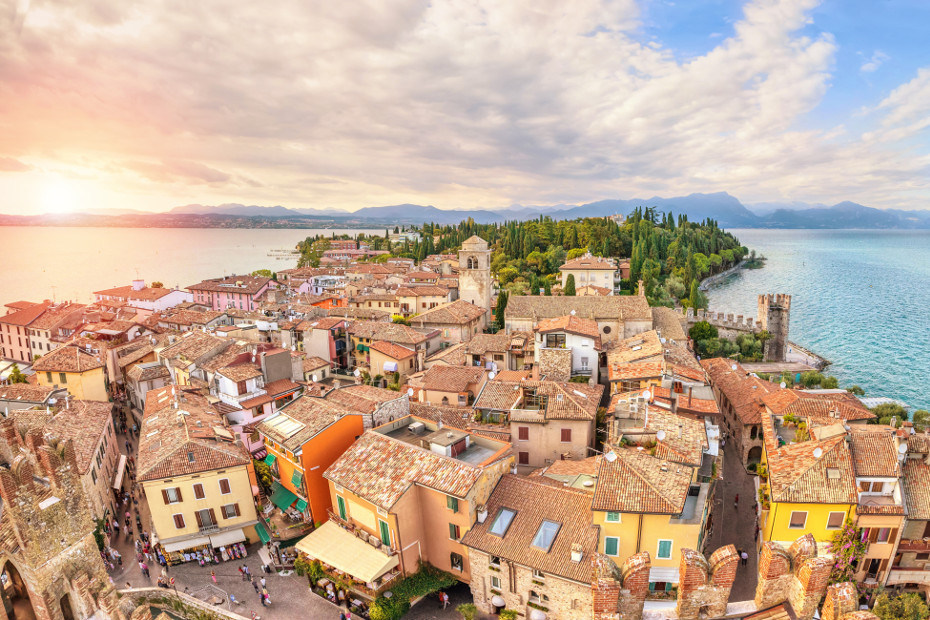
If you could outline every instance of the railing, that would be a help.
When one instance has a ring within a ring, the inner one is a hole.
[[[905,552],[909,551],[918,552],[930,552],[930,538],[926,538],[924,539],[902,539],[899,544],[898,552]]]
[[[217,524],[212,524],[210,525],[203,525],[199,526],[199,532],[203,534],[215,533],[221,530]]]
[[[330,507],[327,511],[330,519],[345,530],[360,539],[389,556],[398,554],[395,550],[384,544],[374,545],[369,542],[369,537],[376,536],[361,528],[341,518],[338,513],[334,512]]]
[[[921,570],[914,568],[891,567],[886,585],[889,586],[900,584],[912,583],[930,585],[930,570]]]
[[[588,368],[582,368],[580,369],[573,369],[571,373],[573,377],[574,376],[591,376],[593,371]]]

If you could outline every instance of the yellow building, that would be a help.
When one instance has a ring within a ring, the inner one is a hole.
[[[846,440],[846,433],[842,424],[818,428],[810,440],[780,446],[773,415],[763,415],[764,446],[762,460],[762,513],[760,527],[763,541],[777,542],[787,548],[800,536],[810,532],[821,547],[829,542],[847,519],[855,519],[855,510],[858,499],[852,456]]]
[[[192,552],[228,552],[231,544],[258,541],[255,526],[258,522],[253,497],[257,490],[257,483],[249,455],[241,445],[233,442],[234,435],[224,429],[222,419],[204,397],[176,386],[169,386],[148,392],[137,461],[137,479],[142,486],[152,520],[153,531],[166,558],[172,563],[188,561]]]
[[[618,448],[599,460],[592,504],[593,523],[600,528],[599,552],[611,557],[619,566],[627,557],[646,550],[651,558],[650,589],[660,591],[670,589],[678,584],[682,548],[700,550],[707,514],[706,491],[699,483],[693,482],[695,470],[690,466],[651,456],[643,450],[632,448]]]
[[[73,397],[80,400],[105,401],[109,400],[103,359],[76,346],[69,345],[55,349],[35,362],[33,366],[39,385],[55,388],[66,388]]]

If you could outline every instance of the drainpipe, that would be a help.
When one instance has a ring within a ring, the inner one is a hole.
[[[637,543],[636,544],[636,553],[639,553],[641,550],[642,524],[643,524],[644,513],[640,513],[638,519]]]
[[[396,535],[398,546],[398,553],[400,557],[400,561],[402,574],[407,575],[404,559],[403,547],[400,535],[399,520],[395,513],[387,513],[394,517],[394,522],[398,525],[396,529]]]

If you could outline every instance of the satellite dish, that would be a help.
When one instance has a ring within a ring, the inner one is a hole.
[[[493,372],[489,373],[489,379],[492,380],[493,380],[495,376],[496,376],[494,372],[492,371]]]
[[[822,457],[823,452],[822,448],[818,447],[816,448],[815,448],[813,452],[813,456],[818,459]]]
[[[408,388],[407,393],[408,397],[412,397],[414,395],[414,391],[412,388]]]
[[[354,374],[355,377],[359,377],[361,373],[359,369],[355,369],[353,374]]]
[[[50,398],[47,402],[51,405],[55,405],[57,401],[58,400],[54,398]],[[4,394],[3,396],[5,397],[6,395]]]
[[[737,370],[737,366],[735,363],[731,365],[731,370],[735,371]]]
[[[652,395],[649,390],[645,390],[642,394],[642,397],[648,401],[651,397]]]
[[[783,389],[785,389],[787,386],[786,382],[782,381],[780,384],[780,387]]]
[[[316,374],[313,374],[311,377],[311,378],[313,382],[317,382],[318,380],[318,378]]]
[[[575,316],[576,315],[576,311],[574,309],[572,310],[571,310],[570,314],[571,316]]]
[[[907,451],[907,446],[905,443],[901,443],[898,447],[897,450],[899,454],[904,455]]]
[[[617,456],[614,451],[610,451],[604,455],[605,460],[612,463],[613,462],[617,459]]]
[[[659,441],[663,441],[666,437],[666,433],[664,430],[661,430],[657,431],[656,436]]]

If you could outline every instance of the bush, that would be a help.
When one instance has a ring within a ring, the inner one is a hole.
[[[464,603],[456,606],[456,611],[462,616],[463,620],[473,620],[476,616],[478,611],[476,606],[472,603]]]
[[[398,620],[409,610],[410,606],[409,600],[403,597],[394,595],[391,598],[379,597],[372,602],[369,607],[369,616],[370,620]]]
[[[518,612],[515,610],[505,609],[500,612],[499,616],[499,620],[518,620]]]
[[[394,598],[401,597],[411,600],[451,587],[457,583],[457,578],[428,564],[422,564],[417,572],[404,579],[396,586],[392,590]]]
[[[706,321],[701,321],[694,324],[689,330],[689,336],[696,342],[703,340],[713,339],[718,337],[718,329]]]
[[[887,593],[883,593],[877,597],[872,612],[883,620],[923,620],[930,617],[930,610],[919,593],[906,593],[892,598]]]

